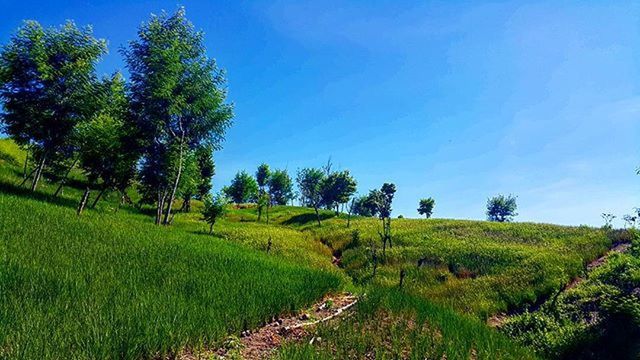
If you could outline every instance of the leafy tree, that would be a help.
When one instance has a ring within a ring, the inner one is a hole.
[[[268,182],[269,192],[271,204],[282,205],[286,205],[293,196],[293,182],[286,170],[275,170],[271,175]]]
[[[31,190],[36,189],[47,161],[57,153],[65,153],[75,126],[80,122],[88,119],[95,111],[93,97],[96,61],[106,52],[106,41],[94,38],[91,27],[79,28],[71,21],[58,28],[44,28],[36,21],[27,21],[11,38],[8,44],[2,48],[0,55],[0,97],[4,110],[0,115],[0,123],[4,124],[4,131],[23,148],[33,149],[32,157],[36,160],[37,166],[33,172]]]
[[[200,177],[198,186],[197,191],[197,198],[202,201],[206,195],[209,194],[212,188],[212,180],[215,173],[215,163],[213,157],[213,149],[208,146],[200,146],[196,151],[196,157],[198,164],[198,168],[200,172]]]
[[[357,183],[354,178],[350,175],[349,170],[338,172],[331,172],[323,183],[322,190],[323,204],[328,208],[335,208],[337,216],[339,213],[339,206],[347,202],[356,191]]]
[[[374,210],[373,212],[377,214],[382,223],[383,227],[382,232],[378,232],[383,244],[383,255],[386,255],[386,246],[389,242],[389,247],[392,248],[391,227],[391,223],[392,203],[396,190],[395,184],[385,182],[379,190],[371,190],[370,192],[368,201],[370,205]]]
[[[363,195],[355,198],[352,206],[353,208],[353,213],[359,216],[370,217],[376,216],[376,207],[371,197],[367,195]]]
[[[268,210],[270,203],[270,197],[268,193],[261,193],[258,198],[257,205],[258,217],[257,221],[259,222],[261,219],[262,213],[266,207],[267,211],[267,224],[268,222]]]
[[[307,206],[313,207],[316,214],[317,221],[319,227],[321,224],[319,213],[319,209],[323,202],[323,185],[326,180],[326,176],[324,171],[316,168],[304,168],[300,170],[299,169],[296,180],[298,184],[300,195],[303,203]]]
[[[261,194],[264,193],[266,185],[268,184],[271,174],[270,169],[268,164],[264,163],[258,167],[258,168],[255,175],[257,183],[259,187],[259,191]]]
[[[154,16],[140,27],[137,39],[129,43],[129,47],[123,51],[131,78],[131,100],[132,111],[141,131],[145,146],[142,181],[148,192],[155,192],[157,200],[156,224],[168,224],[172,206],[184,168],[186,153],[205,144],[214,149],[219,148],[233,115],[231,106],[225,103],[226,93],[224,72],[218,69],[214,61],[207,56],[203,42],[203,32],[195,31],[193,25],[185,18],[185,12],[182,8],[172,15]],[[164,210],[164,220],[160,219]]]
[[[255,179],[245,171],[239,171],[235,176],[231,183],[225,190],[228,197],[236,204],[244,203],[256,201],[258,197],[258,185]]]
[[[209,194],[204,199],[204,207],[202,212],[203,218],[210,226],[209,230],[209,234],[213,234],[213,228],[218,219],[222,217],[226,214],[228,201],[223,195],[218,195],[212,198]]]
[[[125,93],[125,82],[120,74],[116,73],[113,77],[103,80],[98,86],[98,96],[99,110],[91,120],[79,123],[74,132],[74,142],[78,149],[80,166],[87,176],[88,183],[78,208],[78,213],[82,212],[87,202],[91,189],[100,183],[100,192],[96,197],[92,206],[96,205],[104,192],[108,190],[117,190],[123,193],[135,176],[137,162],[139,155],[133,134],[135,132],[134,125],[128,116],[128,102]]]
[[[200,183],[200,170],[198,164],[198,160],[196,156],[196,151],[189,151],[185,154],[183,171],[177,191],[178,196],[182,198],[183,202],[182,206],[180,210],[184,212],[191,212],[191,199],[198,190],[198,187]]]
[[[183,173],[181,177],[178,193],[183,200],[181,211],[186,212],[191,212],[191,199],[195,197],[200,200],[203,200],[205,196],[209,193],[212,187],[211,181],[215,171],[215,166],[212,155],[212,149],[207,146],[200,146],[194,151],[189,151],[185,157]]]
[[[420,215],[424,215],[427,219],[431,217],[435,205],[435,201],[432,197],[425,199],[421,199],[419,202],[419,206],[417,210]]]
[[[517,211],[516,197],[511,195],[507,196],[499,195],[488,199],[487,204],[487,211],[486,213],[489,221],[506,222],[512,221],[513,217],[517,216],[516,209]]]

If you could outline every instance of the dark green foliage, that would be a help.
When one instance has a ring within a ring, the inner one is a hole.
[[[375,205],[372,200],[370,196],[366,195],[355,197],[353,204],[353,214],[366,217],[372,217],[376,215],[375,211]]]
[[[286,170],[276,170],[271,173],[268,182],[268,191],[270,196],[270,200],[272,204],[277,205],[285,205],[292,199],[293,195],[293,182]]]
[[[103,80],[98,86],[99,109],[91,119],[77,125],[74,132],[74,139],[78,152],[79,164],[86,174],[90,186],[97,186],[99,180],[101,190],[117,190],[123,193],[134,178],[136,171],[136,164],[139,158],[138,147],[134,138],[135,128],[128,116],[128,102],[125,93],[124,78],[117,72],[113,77]]]
[[[424,215],[426,219],[427,218],[430,218],[433,212],[433,211],[435,204],[435,200],[432,198],[428,198],[426,199],[421,199],[419,202],[419,206],[417,210],[420,215]]]
[[[258,193],[258,185],[255,179],[245,171],[239,171],[232,180],[230,185],[224,189],[226,195],[236,204],[252,202],[257,201]]]
[[[271,172],[268,164],[264,163],[258,167],[258,168],[255,175],[257,183],[261,192],[264,192],[265,188],[269,181],[270,180]]]
[[[221,195],[218,195],[214,197],[209,196],[205,197],[204,201],[204,205],[202,213],[203,214],[203,218],[209,225],[209,234],[213,234],[213,228],[215,224],[219,219],[225,215],[228,202],[225,197]]]
[[[340,205],[348,202],[351,197],[356,192],[357,182],[350,174],[348,170],[337,172],[332,172],[323,180],[322,187],[322,203],[329,209],[336,208],[336,213]]]
[[[486,213],[489,221],[506,222],[512,221],[513,217],[517,216],[516,209],[517,211],[516,197],[511,195],[507,196],[499,195],[488,199],[487,204],[487,209]]]
[[[636,345],[640,339],[640,299],[637,294],[640,287],[640,257],[637,256],[638,240],[634,240],[632,247],[626,254],[613,254],[607,257],[606,262],[589,273],[587,280],[551,299],[542,305],[538,311],[519,315],[509,319],[504,325],[501,330],[523,344],[531,347],[541,354],[551,358],[582,359],[602,359],[637,358],[640,352]]]
[[[319,211],[320,206],[323,204],[323,185],[326,179],[326,175],[324,171],[316,168],[304,168],[299,170],[296,178],[300,192],[301,202],[305,205],[314,208],[318,225],[321,225]]]
[[[164,210],[163,223],[168,225],[172,207],[184,166],[185,153],[204,145],[214,148],[219,148],[233,116],[231,106],[225,103],[226,93],[224,72],[218,69],[214,61],[207,56],[203,43],[203,34],[195,30],[192,24],[186,19],[184,8],[172,15],[154,16],[140,27],[137,40],[132,41],[124,52],[131,79],[131,102],[132,112],[140,130],[145,150],[141,182],[147,188],[146,192],[154,194],[157,200],[156,223],[160,223],[160,218]]]
[[[37,168],[33,173],[32,190],[35,190],[45,165],[49,159],[61,154],[69,155],[71,145],[71,134],[78,123],[89,118],[96,111],[95,92],[95,66],[97,61],[106,51],[106,41],[94,39],[91,27],[79,28],[71,21],[58,28],[44,28],[34,21],[28,21],[12,36],[8,44],[2,48],[0,56],[0,97],[4,110],[0,115],[0,121],[4,126],[4,131],[21,146],[30,148],[37,162]]]
[[[197,199],[202,200],[206,195],[210,193],[212,186],[212,180],[215,173],[215,165],[213,157],[213,148],[210,146],[201,146],[196,151],[196,157],[198,164],[198,168],[200,172],[199,181],[197,188]]]

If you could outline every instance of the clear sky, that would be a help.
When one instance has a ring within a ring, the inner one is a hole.
[[[153,13],[185,6],[190,20],[205,33],[208,51],[228,73],[229,99],[235,103],[235,121],[222,150],[216,154],[217,174],[213,182],[218,189],[240,169],[254,170],[261,161],[293,173],[300,167],[321,166],[330,156],[336,168],[349,168],[359,181],[360,193],[392,181],[398,188],[393,214],[415,217],[418,198],[431,196],[436,199],[435,217],[483,219],[487,197],[500,193],[518,195],[519,221],[601,225],[600,213],[609,212],[621,216],[639,204],[640,177],[633,172],[640,164],[640,6],[631,2],[528,2],[320,1],[314,2],[288,1],[241,2],[231,1],[58,1],[0,0],[0,42],[5,44],[10,33],[25,19],[35,19],[46,25],[57,25],[70,18],[80,25],[93,24],[96,36],[109,40],[110,54],[99,64],[101,74],[124,68],[118,49],[135,36],[138,25]]]

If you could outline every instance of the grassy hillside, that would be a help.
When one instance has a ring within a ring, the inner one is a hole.
[[[586,227],[573,227],[528,223],[494,223],[482,221],[431,219],[396,219],[392,220],[393,247],[388,249],[384,259],[378,232],[382,229],[379,220],[368,218],[353,218],[349,229],[344,215],[338,218],[324,212],[326,219],[320,228],[314,223],[312,213],[289,207],[275,211],[272,217],[276,222],[310,232],[342,257],[341,266],[358,283],[388,287],[398,285],[400,269],[404,269],[406,273],[405,283],[407,291],[467,313],[476,314],[483,320],[492,314],[534,302],[557,289],[582,272],[586,263],[604,253],[612,242],[602,230]],[[372,250],[375,246],[379,260],[376,278],[372,278],[373,267]],[[248,221],[254,215],[249,208],[235,216]],[[354,230],[358,236],[354,241]],[[422,266],[417,265],[422,258]]]
[[[194,201],[192,213],[178,214],[172,227],[155,227],[145,208],[117,207],[117,199],[108,197],[95,208],[78,217],[74,210],[82,191],[69,186],[60,198],[52,198],[56,185],[45,182],[36,194],[16,185],[21,181],[24,154],[10,141],[0,139],[0,358],[145,358],[175,353],[184,347],[215,346],[227,336],[258,325],[277,314],[301,308],[325,294],[345,287],[366,295],[353,318],[319,328],[316,334],[325,340],[311,345],[289,344],[277,355],[283,358],[325,358],[358,357],[395,358],[399,352],[406,358],[434,358],[461,359],[532,358],[536,356],[485,325],[486,316],[540,300],[582,271],[584,264],[602,253],[611,242],[601,230],[584,227],[565,227],[541,224],[500,224],[474,221],[393,219],[392,223],[393,245],[383,257],[378,232],[380,225],[377,219],[353,218],[348,229],[345,216],[335,217],[332,211],[322,211],[323,225],[318,227],[311,209],[283,206],[270,209],[270,224],[258,223],[254,207],[233,208],[227,217],[216,224],[215,236],[210,235],[198,212],[200,204]],[[372,277],[374,248],[378,255],[377,275]],[[398,288],[400,269],[406,273],[403,289]],[[74,172],[75,182],[82,183],[82,173]],[[331,263],[333,255],[340,259],[339,268]]]

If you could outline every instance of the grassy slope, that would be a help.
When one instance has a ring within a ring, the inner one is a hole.
[[[9,141],[0,141],[0,183],[0,218],[3,229],[1,249],[5,272],[0,271],[0,287],[10,286],[0,306],[0,326],[10,331],[0,331],[0,346],[12,357],[21,349],[52,357],[72,353],[77,357],[126,355],[130,357],[174,350],[186,344],[215,341],[246,326],[251,327],[273,314],[299,306],[346,282],[330,265],[331,251],[342,255],[342,266],[369,294],[356,318],[343,323],[336,329],[320,330],[325,340],[321,346],[288,346],[282,356],[293,358],[343,356],[352,351],[389,356],[395,348],[416,355],[428,347],[431,354],[447,354],[449,359],[466,358],[473,352],[481,358],[518,358],[533,357],[483,324],[481,320],[492,313],[528,302],[556,287],[581,270],[583,262],[604,251],[609,242],[599,230],[536,224],[502,224],[449,220],[393,220],[394,247],[388,251],[386,263],[380,265],[376,279],[370,280],[370,242],[378,244],[378,222],[373,219],[355,219],[348,230],[344,218],[332,218],[332,212],[323,212],[323,227],[317,228],[310,210],[293,207],[275,207],[270,214],[272,224],[256,223],[255,209],[236,209],[216,227],[216,237],[205,236],[206,227],[197,213],[178,215],[172,229],[152,227],[150,218],[132,210],[115,213],[109,200],[79,219],[72,211],[81,193],[69,187],[62,200],[47,197],[56,188],[45,183],[37,199],[12,185],[21,173],[20,153]],[[401,267],[408,272],[404,291],[395,289]],[[430,265],[418,269],[414,262],[426,255]],[[446,305],[476,316],[459,315],[441,306]],[[352,243],[352,230],[358,229],[361,243]],[[48,339],[37,335],[50,330],[58,336]],[[406,332],[420,341],[403,343]],[[14,314],[23,301],[30,310]],[[270,237],[273,244],[270,256],[264,254]],[[396,339],[396,348],[390,345],[389,338]],[[441,305],[425,302],[425,296]],[[321,239],[330,249],[313,239]]]
[[[203,225],[184,221],[172,229],[153,226],[149,217],[124,210],[118,212],[108,211],[112,205],[106,201],[98,211],[88,211],[81,217],[76,216],[73,207],[80,193],[74,189],[66,189],[64,198],[55,201],[43,194],[52,192],[53,186],[44,184],[42,192],[33,196],[11,185],[7,180],[17,181],[6,155],[0,162],[3,190],[0,194],[0,358],[40,359],[69,358],[137,358],[173,352],[184,346],[215,343],[229,334],[258,326],[272,316],[302,307],[344,283],[344,277],[330,267],[330,254],[320,246],[305,244],[307,236],[294,230],[226,222],[221,223],[220,230],[228,240],[199,233]],[[270,255],[242,244],[267,234],[273,234],[274,250]]]
[[[545,224],[523,223],[496,223],[477,221],[432,219],[428,220],[410,219],[392,219],[393,248],[387,250],[387,259],[378,268],[378,275],[373,280],[373,284],[388,287],[398,285],[400,268],[407,271],[405,283],[409,292],[422,296],[464,312],[474,314],[483,319],[492,314],[531,303],[555,290],[583,271],[584,264],[604,253],[612,242],[602,230],[586,227],[569,227]],[[371,245],[377,247],[381,259],[382,253],[379,237],[380,223],[377,219],[361,218],[352,219],[350,228],[346,228],[346,220],[342,218],[327,218],[319,228],[309,218],[311,214],[288,207],[278,211],[271,217],[277,222],[308,231],[332,248],[334,252],[342,255],[342,266],[358,283],[371,284]],[[251,210],[243,210],[239,217],[249,221],[253,215]],[[356,245],[353,241],[353,230],[358,230],[360,240]],[[426,258],[427,266],[417,267],[417,260]]]

